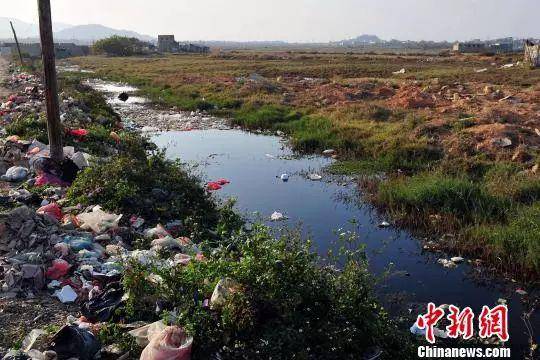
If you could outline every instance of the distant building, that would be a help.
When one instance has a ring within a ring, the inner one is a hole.
[[[453,51],[461,53],[482,53],[487,52],[487,47],[485,43],[477,42],[456,42],[453,47]]]
[[[88,56],[90,52],[90,46],[85,46],[77,45],[73,43],[60,43],[55,45],[55,52],[56,58],[60,59],[64,58],[73,57]]]
[[[158,51],[161,52],[178,52],[178,42],[175,41],[175,39],[174,35],[158,35]]]
[[[195,53],[207,53],[211,50],[209,47],[190,43],[182,44],[176,41],[174,35],[158,35],[158,40],[157,51],[164,53],[178,53],[182,52]]]

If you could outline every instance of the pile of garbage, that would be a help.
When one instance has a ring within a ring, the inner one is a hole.
[[[4,211],[0,215],[0,301],[24,301],[44,296],[60,304],[78,304],[81,313],[68,316],[63,327],[53,333],[44,328],[37,328],[28,333],[20,349],[8,351],[0,346],[0,357],[4,355],[3,359],[92,359],[98,356],[118,359],[117,349],[102,347],[97,335],[105,323],[113,319],[117,311],[130,297],[124,292],[121,282],[123,270],[133,261],[145,264],[156,261],[161,267],[186,264],[193,259],[203,259],[201,252],[188,238],[178,236],[182,220],[171,221],[164,225],[152,226],[136,215],[128,217],[103,210],[99,205],[85,207],[69,205],[65,194],[79,171],[91,165],[93,156],[83,150],[88,132],[84,126],[100,120],[92,118],[90,109],[81,102],[62,94],[61,119],[68,136],[74,137],[76,146],[64,146],[65,160],[60,164],[51,160],[49,153],[49,146],[37,140],[24,140],[15,135],[7,136],[4,128],[4,138],[0,140],[0,204]],[[190,359],[192,339],[181,328],[163,323],[145,324],[130,325],[137,343],[145,348],[140,359]],[[36,116],[45,110],[43,88],[36,76],[16,71],[7,83],[14,93],[5,101],[0,103],[0,120],[4,126],[26,116]],[[136,250],[134,239],[146,239],[151,245],[150,250]],[[175,254],[169,261],[159,260],[157,254],[163,250]],[[228,181],[220,180],[223,186]]]

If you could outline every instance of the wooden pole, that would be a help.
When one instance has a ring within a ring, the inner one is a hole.
[[[18,40],[15,29],[14,28],[12,21],[10,21],[10,23],[14,38],[17,47],[19,58],[20,58],[21,66],[24,66],[24,63]]]
[[[62,130],[60,119],[59,102],[58,97],[54,47],[51,14],[50,0],[38,0],[39,19],[42,57],[44,72],[45,91],[47,114],[47,125],[51,159],[57,162],[63,161]]]

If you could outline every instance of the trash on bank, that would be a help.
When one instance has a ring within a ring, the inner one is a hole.
[[[66,260],[60,259],[56,259],[52,261],[52,266],[47,269],[46,274],[45,274],[47,278],[55,280],[61,279],[67,275],[71,267],[71,266]]]
[[[77,299],[78,295],[77,294],[70,285],[66,285],[60,290],[55,291],[54,295],[63,303],[69,303],[73,302]]]
[[[96,233],[99,234],[109,230],[117,228],[118,224],[121,219],[123,215],[112,214],[104,212],[98,204],[97,206],[93,207],[91,212],[83,213],[78,215],[77,218],[81,224],[81,229],[86,230],[91,230]]]
[[[13,166],[8,169],[5,174],[0,177],[1,180],[6,181],[13,182],[17,182],[25,180],[28,175],[29,171],[27,168],[20,166]]]
[[[281,175],[280,178],[283,182],[287,182],[289,179],[289,175],[284,173],[284,174]]]
[[[39,214],[47,215],[59,221],[62,220],[63,216],[62,212],[60,208],[57,203],[51,203],[49,204],[41,207],[35,212]]]
[[[134,337],[137,344],[142,347],[146,347],[150,342],[150,340],[163,331],[167,326],[162,320],[160,320],[153,323],[145,325],[136,329],[130,331],[127,333]]]
[[[189,360],[191,357],[191,353],[193,338],[188,336],[182,328],[175,326],[168,326],[159,333],[153,336],[149,343],[145,348],[140,356],[140,360]]]
[[[214,310],[218,309],[224,306],[226,302],[228,297],[232,294],[238,291],[240,287],[239,283],[232,279],[228,278],[224,278],[219,281],[216,285],[212,294],[210,301],[210,308]]]
[[[75,325],[66,325],[58,331],[53,338],[49,349],[55,351],[58,356],[58,359],[65,359],[76,358],[80,360],[92,360],[100,349],[101,345],[98,339],[88,330]]]
[[[441,265],[446,268],[456,268],[457,266],[457,264],[451,260],[445,259],[438,259],[437,263],[438,262]]]
[[[271,214],[270,219],[272,221],[281,221],[286,219],[284,215],[282,213],[275,211],[275,212]]]
[[[314,173],[310,174],[309,173],[308,178],[312,181],[318,181],[322,180],[322,176],[318,174]]]

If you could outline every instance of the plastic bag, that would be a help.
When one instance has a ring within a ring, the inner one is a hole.
[[[4,175],[0,178],[5,181],[10,181],[15,182],[24,180],[27,177],[28,173],[28,169],[24,167],[18,166],[13,166],[8,169],[5,175]]]
[[[220,280],[214,289],[210,301],[210,307],[213,309],[217,309],[223,306],[230,294],[231,294],[239,290],[240,285],[236,281],[229,278],[225,278]]]
[[[81,139],[85,137],[89,133],[88,130],[84,129],[71,129],[70,131],[69,129],[69,134],[75,137],[77,137]]]
[[[36,211],[38,214],[42,214],[50,216],[60,221],[62,219],[63,215],[61,210],[57,203],[52,203],[47,205],[43,206]]]
[[[129,331],[128,333],[135,338],[137,344],[142,347],[146,347],[149,343],[152,338],[160,333],[168,326],[161,320],[155,322],[133,330]]]
[[[69,185],[69,184],[62,180],[58,177],[48,173],[42,173],[37,178],[36,177],[35,186],[41,187],[39,186],[52,185],[57,185],[63,187],[65,187]]]
[[[52,261],[52,266],[46,270],[46,276],[47,278],[57,280],[67,275],[71,267],[71,265],[66,261],[62,259],[57,259]]]
[[[193,338],[186,335],[183,329],[176,326],[171,326],[165,328],[162,332],[154,336],[141,354],[140,360],[189,360],[191,357],[191,351]]]
[[[94,359],[95,354],[100,350],[101,345],[98,339],[88,330],[79,328],[78,326],[72,325],[64,326],[54,337],[51,344],[50,349],[56,352],[60,360],[62,359],[77,358],[81,360],[89,360]]]
[[[123,215],[110,214],[103,211],[100,206],[95,206],[92,210],[92,212],[80,214],[76,217],[81,223],[81,229],[86,230],[90,229],[96,233],[102,233],[108,230],[117,228],[118,224],[121,219]]]
[[[68,235],[64,237],[64,243],[68,244],[73,251],[90,250],[88,251],[94,250],[94,244],[90,235]]]
[[[222,187],[221,185],[216,182],[209,182],[207,185],[207,189],[210,191],[216,191],[221,189]]]

